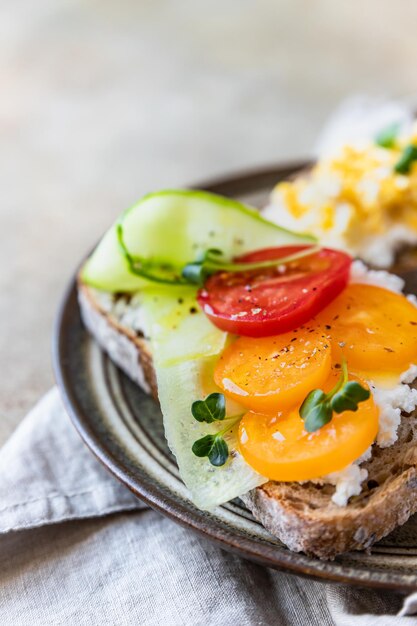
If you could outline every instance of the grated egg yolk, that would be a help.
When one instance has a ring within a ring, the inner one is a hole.
[[[413,162],[407,174],[396,173],[395,167],[406,145],[413,142],[417,146],[417,136],[412,136],[391,148],[384,148],[370,142],[361,146],[344,146],[335,156],[321,159],[306,176],[300,176],[293,180],[279,183],[274,189],[271,206],[266,209],[266,216],[281,225],[302,232],[308,232],[316,236],[325,245],[341,248],[365,258],[370,240],[393,237],[392,229],[396,227],[403,229],[395,235],[409,242],[412,232],[417,239],[417,161]],[[368,259],[377,263],[378,259]]]

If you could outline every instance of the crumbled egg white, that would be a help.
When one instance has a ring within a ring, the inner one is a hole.
[[[400,382],[403,383],[411,384],[417,377],[417,365],[413,364],[409,367],[409,369],[402,373],[400,377]]]
[[[342,470],[328,474],[320,479],[309,481],[318,484],[322,484],[327,483],[335,486],[335,491],[332,497],[332,501],[339,506],[345,506],[351,496],[361,494],[362,483],[368,476],[367,470],[360,467],[360,464],[370,459],[372,455],[372,446],[370,446],[362,455],[359,459],[352,463]]]
[[[370,381],[370,386],[376,403],[380,410],[379,419],[379,428],[377,436],[376,443],[382,448],[388,447],[394,444],[397,439],[397,430],[401,420],[401,412],[411,413],[417,405],[417,390],[402,382],[393,388],[389,389],[378,388]],[[409,379],[407,375],[411,368],[399,378],[402,380],[404,375]],[[416,366],[412,365],[413,371]]]
[[[335,472],[326,476],[325,481],[335,486],[335,491],[332,497],[332,501],[339,506],[345,506],[351,496],[360,494],[362,489],[362,482],[366,480],[368,474],[367,470],[362,468],[357,463],[353,463],[340,472]]]
[[[406,175],[396,173],[394,168],[405,146],[410,143],[417,145],[417,124],[406,137],[400,137],[395,148],[383,148],[368,140],[354,145],[346,145],[333,155],[322,158],[310,172],[290,182],[286,181],[278,183],[272,193],[269,205],[263,211],[264,216],[279,225],[297,232],[314,234],[323,245],[345,250],[355,256],[359,256],[373,265],[385,268],[392,264],[396,251],[405,245],[417,243],[417,163],[413,164]]]
[[[381,287],[396,293],[401,293],[404,287],[405,283],[401,277],[383,270],[371,270],[360,260],[356,260],[351,264],[350,277],[350,282],[352,283],[367,284]]]

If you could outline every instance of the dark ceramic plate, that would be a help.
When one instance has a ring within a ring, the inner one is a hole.
[[[325,562],[289,551],[282,543],[270,535],[252,516],[238,499],[210,513],[200,511],[190,502],[187,492],[179,477],[175,460],[167,448],[163,432],[162,417],[156,403],[114,366],[87,333],[81,323],[77,302],[75,281],[73,279],[64,297],[57,321],[54,339],[54,362],[56,377],[68,411],[79,433],[91,450],[118,479],[152,507],[181,524],[215,542],[223,548],[267,566],[321,579],[408,591],[417,589],[417,516],[372,548],[372,553],[352,552],[339,557],[332,562]],[[256,206],[264,204],[273,185],[279,180],[290,176],[309,164],[298,163],[250,173],[199,186],[212,191],[241,199]],[[413,286],[414,272],[408,272],[409,288]]]

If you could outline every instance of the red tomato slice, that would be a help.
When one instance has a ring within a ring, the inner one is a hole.
[[[198,302],[211,321],[220,329],[234,334],[252,337],[270,336],[290,331],[304,324],[318,313],[336,297],[346,286],[348,282],[351,259],[347,254],[331,249],[324,248],[315,254],[298,260],[284,266],[238,273],[226,272],[219,272],[209,277],[204,286],[198,293]],[[256,251],[240,257],[235,261],[251,263],[261,261],[279,259],[304,249],[309,246],[284,246]]]

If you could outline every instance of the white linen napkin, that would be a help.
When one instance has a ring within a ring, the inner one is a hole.
[[[52,388],[19,426],[0,452],[0,534],[75,519],[81,519],[141,508],[143,504],[128,490],[110,475],[106,469],[97,461],[80,439],[64,410],[57,388]]]
[[[227,553],[147,508],[106,471],[83,444],[66,414],[57,390],[53,389],[34,408],[0,452],[0,624],[5,625],[105,624],[182,625],[293,625],[330,626],[416,624],[415,618],[405,616],[417,612],[417,594],[407,598],[403,607],[403,598],[396,594],[322,583],[264,568]]]

